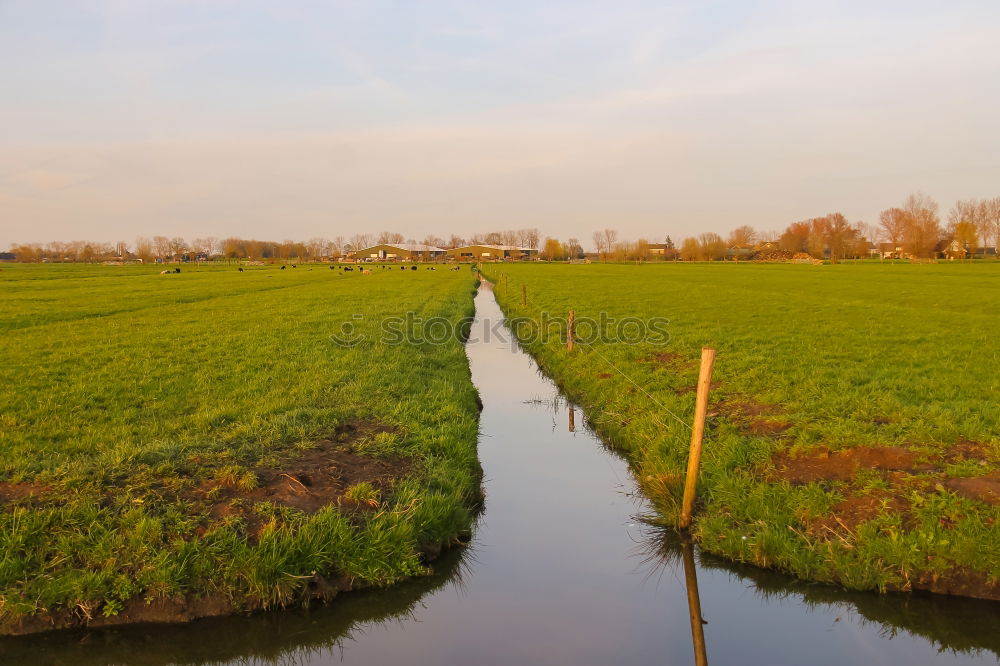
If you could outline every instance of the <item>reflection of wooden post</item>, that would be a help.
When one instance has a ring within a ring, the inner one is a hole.
[[[573,310],[570,309],[568,317],[567,346],[567,351],[572,352],[574,345],[574,330],[575,314]]]
[[[569,422],[568,429],[570,433],[575,432],[575,410],[573,406],[569,406]]]
[[[697,578],[692,542],[685,539],[681,544],[689,609],[693,646],[696,666],[708,666],[707,655]]]
[[[526,284],[522,283],[522,306],[526,306],[527,302],[526,289]]]
[[[695,418],[691,441],[680,523],[680,528],[685,529],[690,527],[700,462],[701,451],[711,378],[716,351],[709,348],[703,348],[702,352],[700,373],[697,388]]]

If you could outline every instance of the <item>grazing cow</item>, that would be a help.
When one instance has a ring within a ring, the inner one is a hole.
[[[297,268],[297,265],[292,264],[294,265],[290,266],[294,269],[295,268]]]
[[[283,264],[280,268],[280,270],[284,270],[288,267],[284,265]]]
[[[238,272],[244,272],[244,269],[241,267],[239,267],[238,270]]]
[[[180,267],[176,267],[173,272],[177,274],[181,273],[181,269]]]
[[[372,274],[371,270],[367,269],[362,269],[360,272],[361,275],[370,275]]]
[[[418,267],[414,265],[415,266],[411,266],[411,270],[417,270]]]
[[[336,267],[331,265],[330,268],[330,270],[336,270]]]
[[[165,269],[160,272],[160,275],[164,275],[173,273],[174,272],[169,269]]]

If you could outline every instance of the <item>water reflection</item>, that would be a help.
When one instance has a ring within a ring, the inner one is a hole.
[[[0,663],[90,666],[109,664],[131,664],[142,666],[237,663],[242,664],[295,665],[323,661],[339,661],[351,645],[381,630],[389,630],[417,620],[425,597],[446,587],[462,592],[475,560],[475,550],[466,547],[447,550],[433,563],[433,575],[406,581],[390,589],[364,590],[342,595],[331,603],[311,608],[257,613],[249,615],[199,620],[188,624],[134,626],[86,631],[68,631],[14,638],[0,638]]]
[[[883,640],[903,642],[919,637],[927,640],[944,660],[949,655],[984,660],[988,663],[1000,655],[1000,618],[996,604],[986,601],[917,593],[881,595],[851,591],[831,586],[808,583],[773,572],[734,563],[698,551],[689,540],[672,529],[658,525],[651,516],[637,516],[635,520],[640,529],[635,553],[648,580],[659,581],[676,576],[682,568],[688,599],[696,664],[707,663],[703,626],[702,603],[698,588],[698,574],[724,574],[730,587],[750,591],[762,607],[788,605],[833,618],[833,624],[845,622],[865,631],[873,630]],[[771,628],[776,638],[782,637],[779,629]],[[704,612],[713,612],[711,605]]]

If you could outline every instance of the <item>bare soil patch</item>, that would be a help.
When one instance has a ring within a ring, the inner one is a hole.
[[[917,471],[916,455],[909,450],[899,447],[858,447],[831,453],[828,449],[822,448],[807,455],[793,457],[786,452],[777,453],[771,460],[775,469],[771,474],[771,480],[785,480],[795,484],[805,484],[810,482],[827,480],[846,481],[852,480],[859,470],[866,469],[901,471]]]
[[[986,461],[990,460],[990,447],[985,443],[968,440],[961,440],[944,451],[939,455],[942,461],[950,464],[967,460]]]
[[[694,360],[685,356],[675,352],[664,351],[658,352],[649,357],[640,360],[642,362],[653,363],[665,366],[675,370],[687,370],[693,368],[695,364]]]
[[[352,448],[354,442],[381,432],[391,432],[391,428],[375,424],[352,424],[340,428],[335,438],[317,442],[315,447],[288,461],[280,468],[260,466],[251,468],[257,479],[257,488],[247,489],[217,482],[204,482],[194,489],[186,499],[211,503],[210,515],[214,520],[236,515],[246,520],[248,533],[254,537],[260,528],[261,518],[251,510],[254,503],[267,502],[313,514],[333,503],[356,513],[376,510],[377,506],[345,497],[343,493],[358,483],[367,482],[382,495],[390,490],[394,482],[412,472],[413,462],[405,457],[374,457],[357,454]]]
[[[994,473],[990,475],[979,477],[971,477],[951,478],[941,481],[944,487],[963,497],[995,505],[1000,504],[1000,473]]]
[[[783,410],[780,406],[762,403],[744,398],[722,401],[717,405],[717,411],[737,425],[744,434],[776,437],[781,435],[793,426],[792,422],[782,417]]]
[[[844,532],[852,533],[862,524],[885,514],[905,514],[910,508],[909,502],[901,496],[889,492],[881,491],[862,496],[847,498],[833,506],[830,515],[810,521],[808,525],[809,531],[818,536],[842,534]]]
[[[39,484],[27,482],[18,483],[0,482],[0,504],[4,505],[17,502],[29,501],[42,498],[51,491],[50,487]]]

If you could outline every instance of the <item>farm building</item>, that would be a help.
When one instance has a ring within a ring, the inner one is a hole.
[[[539,251],[535,248],[501,245],[493,245],[479,244],[455,248],[447,250],[448,256],[458,261],[495,261],[525,259],[537,257]]]
[[[403,244],[381,244],[355,251],[355,258],[360,261],[408,261],[429,260],[441,258],[446,254],[444,249],[430,245],[401,243]]]

